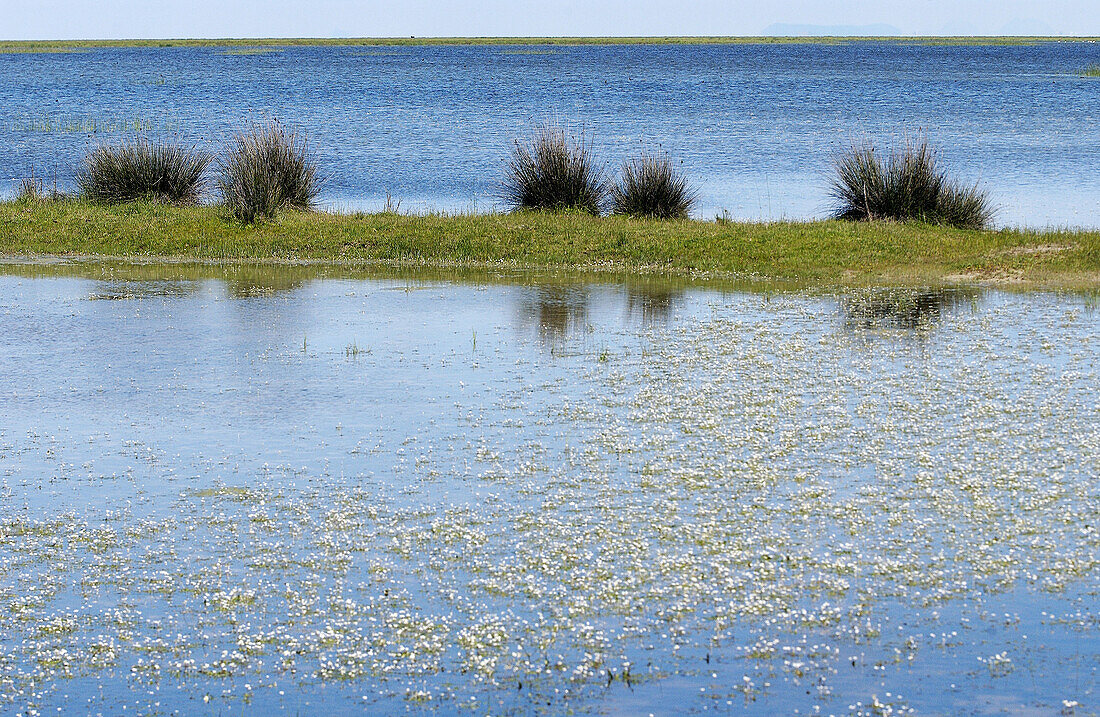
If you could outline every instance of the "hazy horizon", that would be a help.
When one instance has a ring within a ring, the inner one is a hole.
[[[541,37],[843,35],[952,36],[1100,36],[1100,6],[1089,0],[1052,0],[1040,10],[1028,0],[1004,0],[993,10],[987,0],[959,0],[953,3],[856,0],[779,0],[775,2],[746,2],[735,8],[719,0],[671,3],[660,0],[611,0],[597,4],[576,0],[479,0],[316,0],[308,4],[295,0],[248,0],[233,3],[211,0],[196,0],[188,5],[167,0],[108,0],[94,5],[76,0],[43,0],[39,2],[0,9],[0,26],[5,40],[65,40],[269,38]]]

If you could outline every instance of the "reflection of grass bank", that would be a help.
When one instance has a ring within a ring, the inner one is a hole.
[[[1100,232],[969,231],[912,223],[866,222],[721,223],[700,221],[663,222],[614,217],[536,213],[440,216],[281,213],[276,220],[249,227],[226,221],[223,211],[213,207],[169,207],[143,203],[106,207],[77,201],[0,203],[0,254],[20,256],[44,254],[186,259],[208,261],[318,262],[349,265],[379,263],[420,266],[589,269],[643,273],[706,273],[795,279],[818,284],[912,283],[963,280],[1055,286],[1094,287],[1100,285]]]

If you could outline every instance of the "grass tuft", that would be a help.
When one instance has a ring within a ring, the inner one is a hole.
[[[264,123],[255,123],[234,138],[226,156],[221,162],[218,186],[225,205],[236,218],[245,223],[252,223],[261,218],[272,218],[277,210],[284,207],[304,211],[314,210],[323,183],[315,156],[311,152],[306,141],[295,132],[286,128],[276,120]]]
[[[212,154],[194,147],[157,143],[140,139],[116,145],[99,145],[87,155],[76,179],[81,193],[90,200],[109,203],[149,200],[178,205],[193,205],[198,203],[206,189],[205,172],[213,158]]]
[[[1091,64],[1080,72],[1080,77],[1093,78],[1100,78],[1100,64]]]
[[[578,210],[598,216],[606,205],[609,183],[603,167],[597,164],[589,141],[583,135],[569,136],[562,127],[549,123],[539,128],[532,140],[526,144],[516,141],[506,172],[503,188],[503,200],[514,210]]]
[[[836,174],[830,192],[836,203],[835,216],[840,219],[857,220],[893,219],[901,221],[914,220],[969,229],[983,229],[991,223],[993,212],[987,194],[976,185],[963,185],[951,180],[939,166],[938,158],[925,139],[914,142],[907,142],[883,161],[872,146],[857,146],[835,161]]]
[[[646,152],[622,164],[620,180],[611,188],[611,204],[613,213],[638,217],[665,219],[687,219],[698,197],[682,173],[676,170],[668,155]]]

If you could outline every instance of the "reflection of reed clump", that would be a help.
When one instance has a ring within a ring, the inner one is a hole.
[[[300,287],[310,278],[310,273],[299,268],[285,267],[244,266],[228,268],[223,277],[229,295],[235,298],[248,298],[262,296],[271,296],[278,293],[291,291]]]
[[[673,308],[683,297],[683,291],[661,286],[652,286],[640,284],[635,284],[626,286],[627,315],[631,317],[640,317],[643,322],[666,322]]]
[[[843,310],[847,325],[852,328],[864,329],[891,328],[911,330],[929,328],[939,323],[947,313],[960,306],[970,304],[979,295],[975,289],[910,290],[906,289],[872,290],[850,294],[843,299]]]
[[[589,298],[589,294],[586,288],[581,286],[542,286],[535,289],[520,302],[521,317],[525,323],[533,323],[537,325],[540,335],[544,338],[555,338],[564,336],[583,328],[587,325]]]
[[[156,280],[144,281],[105,281],[100,283],[94,292],[89,295],[89,300],[117,300],[155,298],[180,298],[192,295],[197,292],[199,285],[196,281],[180,280]]]

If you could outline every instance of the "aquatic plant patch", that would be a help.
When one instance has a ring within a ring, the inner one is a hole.
[[[16,711],[76,703],[91,711],[295,709],[323,700],[334,709],[509,713],[718,708],[746,713],[907,714],[1026,704],[1057,712],[1068,701],[1090,706],[1100,623],[1091,595],[1097,590],[1100,510],[1094,317],[1082,299],[1048,294],[861,293],[826,296],[692,293],[666,322],[608,324],[607,314],[572,309],[589,325],[527,336],[505,312],[457,330],[428,326],[411,342],[391,342],[389,320],[361,316],[363,307],[384,304],[397,316],[434,304],[452,318],[458,305],[436,284],[318,282],[277,296],[233,296],[208,285],[195,295],[142,297],[106,303],[64,298],[70,284],[45,287],[72,312],[109,316],[138,332],[168,319],[183,338],[193,331],[186,306],[262,312],[276,329],[243,343],[233,335],[142,362],[152,377],[126,407],[85,426],[48,414],[26,426],[2,425],[0,453],[8,494],[0,510],[0,697]],[[68,399],[90,406],[130,393],[128,348],[112,341],[79,356],[117,366],[95,391]],[[529,315],[548,321],[553,297],[569,306],[597,289],[494,288],[489,305],[520,292],[544,303]],[[286,401],[307,377],[332,401],[324,417]],[[292,321],[305,306],[324,321],[306,347]],[[229,358],[209,384],[184,367]],[[11,374],[0,380],[19,405],[37,405],[38,393],[10,387]],[[149,421],[205,437],[196,445],[176,431],[145,432]],[[351,333],[374,349],[349,359],[346,348]],[[166,408],[157,397],[167,379],[181,404]],[[6,349],[32,337],[29,333],[2,338]],[[231,439],[217,436],[225,420],[235,425]],[[395,386],[407,400],[392,406]]]

